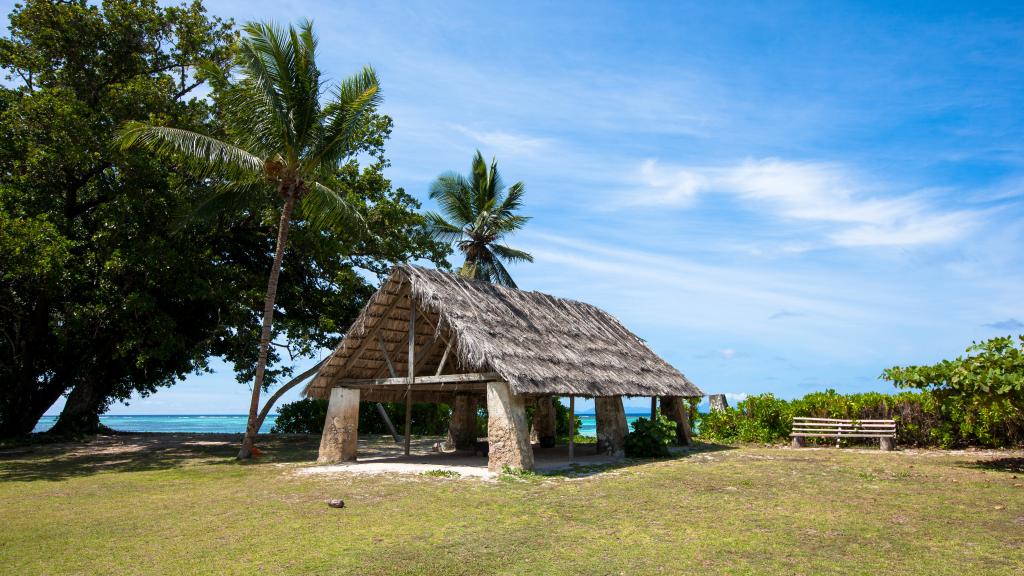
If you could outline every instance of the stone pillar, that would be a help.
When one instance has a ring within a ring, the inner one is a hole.
[[[489,448],[488,471],[501,473],[504,466],[521,470],[532,470],[534,466],[533,452],[529,440],[529,429],[526,416],[524,397],[512,395],[509,385],[505,382],[487,382],[488,438]]]
[[[689,406],[684,398],[676,396],[664,396],[660,398],[661,404],[661,411],[663,415],[676,424],[677,445],[688,446],[692,444],[692,433],[689,420]]]
[[[472,394],[456,394],[449,426],[447,444],[458,450],[473,450],[477,437],[477,404],[476,399]]]
[[[595,411],[597,431],[597,453],[618,456],[624,455],[624,438],[628,430],[622,399],[619,395],[611,397],[595,397]]]
[[[555,446],[556,432],[556,413],[553,402],[552,396],[542,396],[537,401],[536,410],[534,414],[533,427],[536,434],[539,445],[543,448],[550,448]]]
[[[806,446],[806,438],[802,436],[792,436],[791,446],[794,448],[802,448]]]
[[[724,411],[728,408],[728,404],[726,398],[724,394],[714,394],[708,396],[711,411]]]
[[[880,440],[880,449],[884,451],[890,451],[894,450],[895,446],[895,438],[889,437],[881,437]]]
[[[359,403],[360,393],[359,389],[337,388],[332,388],[325,423],[319,450],[318,463],[332,463],[356,460],[358,436]]]

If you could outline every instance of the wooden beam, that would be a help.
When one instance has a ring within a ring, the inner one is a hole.
[[[434,352],[438,342],[440,342],[440,338],[435,337],[423,348],[426,348],[417,355],[417,359],[415,365],[415,372],[419,372],[422,367],[427,363]]]
[[[390,359],[390,356],[386,348],[386,346],[382,338],[378,334],[377,339],[378,345],[385,361],[387,370],[391,378],[396,378],[398,377],[393,365]]]
[[[444,368],[449,354],[452,347],[452,341],[448,340],[444,351],[434,376],[440,376]]]
[[[415,384],[444,384],[478,382],[496,381],[502,379],[499,373],[487,372],[489,373],[470,373],[427,376],[422,376],[415,378]],[[410,379],[406,377],[396,378],[360,379],[340,379],[335,382],[334,387],[353,387],[361,385],[388,386],[410,386]]]
[[[378,333],[383,323],[387,321],[388,317],[397,304],[409,292],[409,284],[403,284],[397,292],[393,301],[387,306],[385,310],[379,318],[377,324],[364,335],[362,341],[359,346],[345,361],[345,367],[349,366],[360,359],[362,355],[368,348],[374,340]],[[330,362],[325,368],[330,366]]]
[[[411,428],[412,404],[412,386],[415,381],[415,376],[416,318],[417,307],[414,305],[410,305],[408,352],[407,362],[408,370],[408,384],[406,394],[405,435],[405,446],[404,451],[406,456],[410,455]]]
[[[574,447],[575,425],[574,396],[570,395],[569,398],[569,436],[568,455],[571,462],[574,458]]]
[[[651,400],[651,421],[653,422],[657,420],[657,397],[652,395]]]

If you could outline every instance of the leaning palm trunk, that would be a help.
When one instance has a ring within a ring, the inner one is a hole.
[[[291,217],[295,202],[295,187],[291,185],[288,189],[280,221],[274,260],[271,268],[265,300],[263,321],[258,359],[252,393],[245,435],[237,459],[247,459],[251,456],[260,421],[258,417],[260,396],[263,384],[269,349],[278,281],[289,229]]]

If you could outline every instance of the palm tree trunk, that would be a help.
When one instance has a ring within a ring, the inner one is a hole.
[[[258,360],[249,411],[246,432],[237,459],[247,459],[251,457],[256,435],[258,431],[258,416],[260,395],[262,389],[270,342],[274,308],[279,276],[289,229],[291,215],[296,200],[294,186],[289,186],[280,220],[275,255],[269,278],[265,301],[264,313]]]

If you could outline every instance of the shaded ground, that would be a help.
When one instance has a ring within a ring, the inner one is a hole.
[[[139,434],[100,438],[87,445],[51,445],[0,451],[0,574],[274,573],[279,574],[639,574],[662,573],[749,574],[1021,574],[1024,567],[1024,453],[1017,451],[903,451],[706,447],[663,461],[604,464],[557,475],[507,477],[486,481],[417,475],[298,474],[315,459],[318,438],[290,437],[263,441],[265,456],[254,464],[235,463],[236,436]],[[327,498],[343,498],[347,506],[339,511],[324,505]]]

